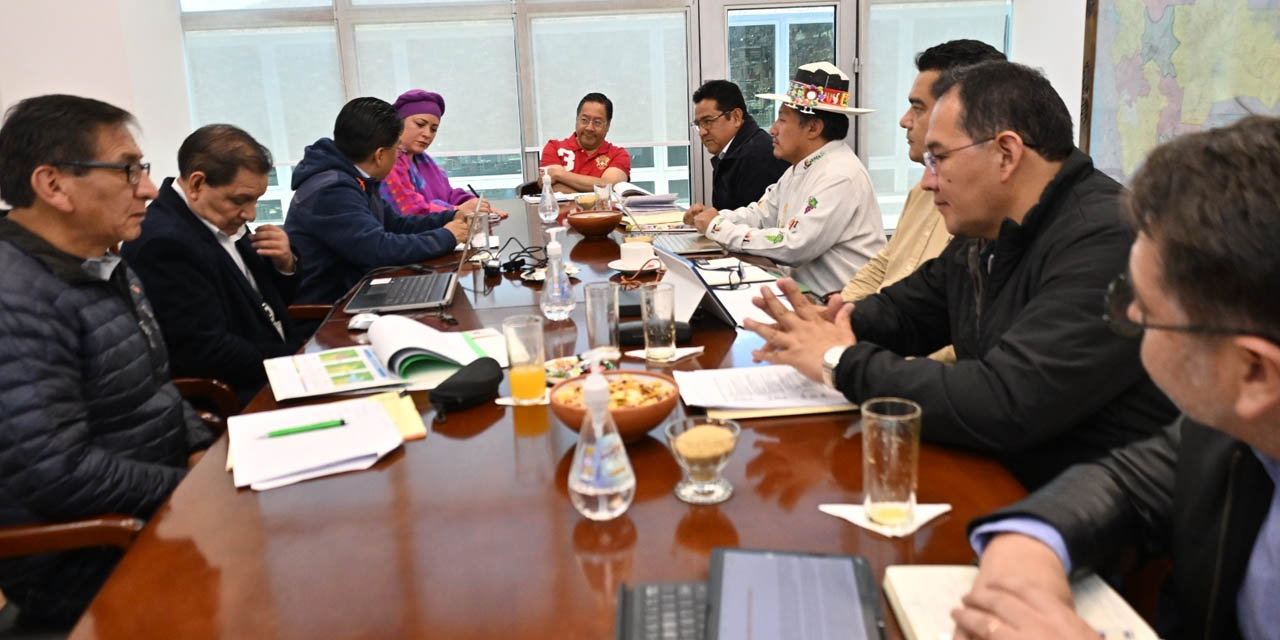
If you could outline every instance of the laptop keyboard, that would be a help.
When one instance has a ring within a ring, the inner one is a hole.
[[[721,248],[718,244],[699,233],[690,233],[686,234],[656,234],[653,238],[654,246],[668,252],[677,254],[716,251]]]
[[[395,278],[389,285],[386,297],[381,304],[388,307],[400,305],[442,300],[446,292],[451,274],[426,274],[422,275]]]
[[[639,585],[634,589],[639,611],[635,619],[631,640],[702,640],[706,636],[707,600],[707,584],[703,582],[691,583],[649,584]]]

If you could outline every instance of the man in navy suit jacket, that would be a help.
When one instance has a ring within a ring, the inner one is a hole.
[[[305,338],[289,322],[286,308],[297,287],[297,262],[285,231],[273,225],[261,225],[250,235],[245,224],[255,219],[257,201],[265,191],[272,164],[270,152],[247,133],[232,125],[219,124],[202,127],[185,139],[178,153],[179,177],[166,179],[148,208],[139,238],[125,243],[120,251],[141,279],[154,308],[170,354],[173,376],[215,377],[233,386],[244,405],[266,381],[262,360],[295,353]]]

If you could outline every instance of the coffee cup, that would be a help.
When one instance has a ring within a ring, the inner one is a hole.
[[[655,257],[654,249],[652,244],[645,242],[628,242],[620,245],[620,262],[624,269],[631,270],[638,270],[642,268],[644,263]]]

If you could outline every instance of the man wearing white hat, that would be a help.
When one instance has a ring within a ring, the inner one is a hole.
[[[805,65],[798,70],[787,95],[763,94],[757,96],[782,102],[771,130],[774,155],[792,164],[759,201],[733,210],[722,210],[696,203],[686,212],[685,221],[730,250],[764,256],[791,268],[791,276],[819,295],[837,291],[885,245],[881,214],[867,170],[843,140],[848,132],[848,116],[871,111],[848,106],[849,78],[828,62]]]

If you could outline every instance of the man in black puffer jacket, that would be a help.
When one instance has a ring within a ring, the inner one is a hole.
[[[1099,634],[1074,615],[1066,574],[1074,571],[1113,570],[1133,550],[1170,553],[1173,566],[1157,618],[1160,637],[1224,640],[1276,638],[1280,625],[1280,495],[1280,297],[1275,294],[1280,276],[1280,119],[1251,116],[1223,129],[1188,134],[1154,150],[1133,178],[1126,208],[1138,234],[1130,253],[1128,274],[1117,278],[1108,295],[1107,316],[1118,333],[1142,333],[1141,358],[1147,372],[1186,414],[1158,435],[1070,469],[1025,500],[971,524],[971,536],[982,557],[979,577],[963,608],[952,614],[960,626],[956,638],[1099,638]]]
[[[147,200],[157,195],[130,129],[134,119],[126,111],[98,101],[61,94],[26,99],[11,108],[0,130],[0,197],[15,208],[0,220],[0,352],[6,355],[0,366],[0,525],[67,521],[111,512],[147,518],[161,505],[183,477],[194,452],[207,448],[213,438],[171,384],[163,338],[137,278],[109,249],[138,236]],[[69,627],[88,604],[120,556],[116,551],[93,549],[0,561],[0,591],[18,607],[21,628]]]

